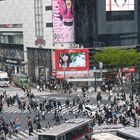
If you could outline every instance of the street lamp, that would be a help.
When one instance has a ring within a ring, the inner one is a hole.
[[[65,53],[63,57],[64,64],[63,69],[64,67],[64,93],[66,93],[66,71],[67,65],[68,57]]]
[[[94,85],[95,91],[96,93],[96,66],[93,67],[94,73],[94,78],[95,80],[94,81]]]

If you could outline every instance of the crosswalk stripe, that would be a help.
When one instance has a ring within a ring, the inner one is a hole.
[[[27,138],[23,136],[18,133],[16,135],[18,139],[24,140],[28,139]]]
[[[20,131],[19,134],[20,134],[27,138],[29,137],[29,134],[26,133],[22,131]]]
[[[12,137],[8,137],[5,139],[9,140],[13,139],[11,140],[16,140],[18,138],[16,136],[12,135],[10,136]]]
[[[27,109],[23,110],[19,109],[18,106],[15,105],[11,106],[8,107],[8,106],[4,104],[3,108],[3,112],[6,113],[29,113],[29,111]]]
[[[69,112],[70,107],[66,107],[66,105],[64,103],[62,106],[62,113],[64,114]],[[76,108],[78,111],[78,105],[75,106],[71,108],[74,110]],[[54,113],[55,111],[55,109],[54,109],[48,112],[49,113]],[[57,111],[58,109],[59,108],[56,109]]]

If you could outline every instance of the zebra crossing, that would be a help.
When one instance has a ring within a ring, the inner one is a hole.
[[[6,139],[7,140],[38,140],[38,134],[45,133],[43,132],[47,131],[48,127],[47,129],[45,128],[43,128],[39,130],[38,131],[34,129],[33,130],[33,131],[30,136],[28,130],[22,131],[20,131],[16,134],[12,134],[11,136],[7,136]],[[52,126],[52,127],[48,129],[51,129],[56,126]]]
[[[65,103],[64,105],[63,103],[60,109],[62,114],[69,114],[70,111],[74,112],[72,113],[77,113],[78,111],[78,105],[70,107],[66,107]],[[47,113],[54,113],[56,109],[58,112],[59,109],[58,108],[54,109],[56,108],[53,109]]]
[[[65,107],[67,106],[65,104],[61,104],[63,105],[59,108],[58,107],[51,109],[52,110],[47,113],[54,113],[56,109],[57,111],[60,110],[61,110],[61,113],[64,114],[69,114],[69,112],[73,112],[73,114],[77,113],[79,111],[78,107],[79,105],[78,104],[74,106]],[[23,110],[19,109],[18,105],[17,104],[13,104],[11,107],[11,104],[8,108],[7,104],[4,104],[3,107],[3,113],[30,113],[28,109],[27,108],[27,104],[25,110]],[[103,104],[101,105],[100,106],[100,110],[103,110],[104,106]],[[93,105],[96,107],[97,107],[97,105]],[[111,106],[108,106],[109,109]]]
[[[6,113],[29,113],[29,111],[27,109],[23,110],[19,109],[18,105],[17,104],[13,104],[12,107],[10,104],[9,108],[5,103],[3,106],[3,111],[1,112]]]
[[[30,136],[28,130],[22,131],[20,131],[16,134],[12,134],[11,136],[7,136],[6,139],[7,140],[37,140],[38,136],[38,133],[44,132],[45,132],[43,129],[43,128],[38,132],[36,132],[38,131],[34,129],[32,133],[31,134]]]
[[[13,106],[10,105],[9,108],[5,103],[3,106],[3,111],[1,112],[6,113],[30,113],[28,109],[27,110],[27,106],[25,110],[23,110],[19,109],[18,105],[17,104],[13,104]],[[66,107],[66,105],[64,104],[62,104],[61,109],[61,113],[66,114],[67,112],[67,115],[70,111],[71,109],[73,113],[79,112],[78,111],[78,105],[77,105],[73,107]],[[47,113],[54,113],[55,112],[55,108],[52,108],[54,109],[50,109],[52,110]],[[59,110],[57,107],[56,110]]]

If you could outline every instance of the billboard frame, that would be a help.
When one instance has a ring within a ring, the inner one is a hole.
[[[59,50],[56,50],[55,56],[56,62],[56,70],[59,71],[89,71],[89,49],[63,49]],[[85,57],[86,61],[85,59],[86,63],[85,61],[86,64],[85,67],[60,67],[60,55],[62,54],[66,54],[64,53],[68,54],[75,53],[85,53]]]

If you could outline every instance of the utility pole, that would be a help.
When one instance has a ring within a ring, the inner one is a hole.
[[[97,85],[96,84],[96,66],[93,67],[94,72],[93,76],[94,74],[94,80],[95,78],[94,82],[94,84],[95,92],[96,92]]]

